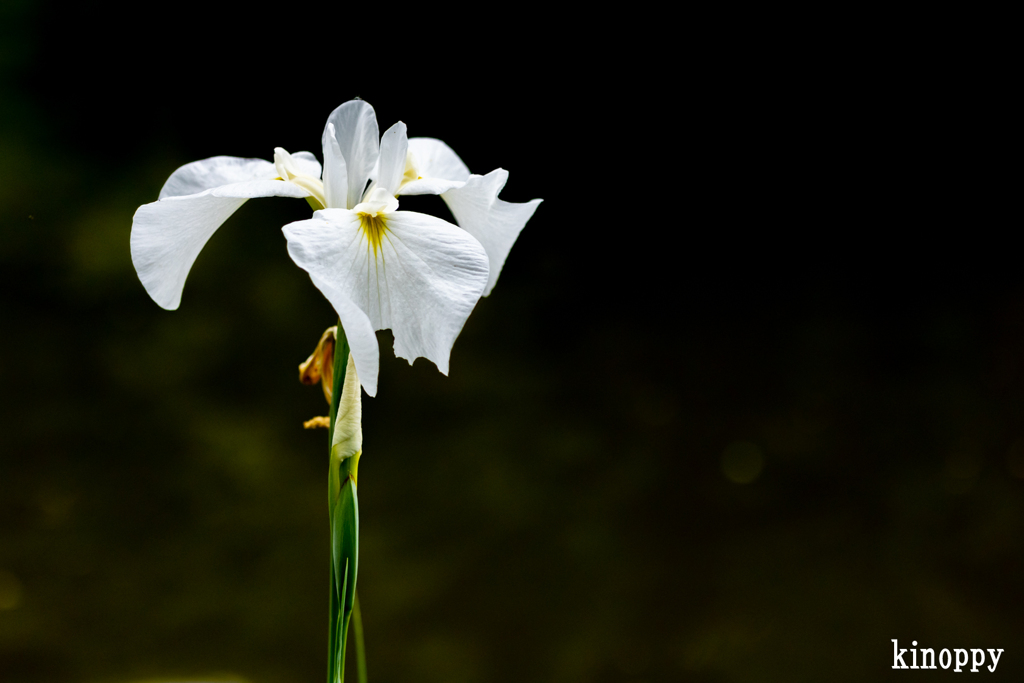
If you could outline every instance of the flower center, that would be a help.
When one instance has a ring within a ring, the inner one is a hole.
[[[359,216],[360,224],[369,244],[373,249],[375,258],[387,233],[386,215],[397,210],[398,202],[396,198],[388,193],[387,189],[380,187],[375,187],[364,200],[351,209]]]

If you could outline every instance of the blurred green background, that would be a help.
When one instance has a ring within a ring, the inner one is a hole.
[[[783,71],[717,59],[667,80],[643,69],[652,53],[601,52],[585,65],[543,51],[554,31],[507,18],[516,40],[489,34],[450,40],[415,16],[391,25],[403,50],[360,52],[349,42],[303,36],[310,23],[281,19],[277,25],[171,12],[125,27],[96,8],[3,0],[0,30],[0,681],[15,683],[239,676],[254,683],[322,681],[326,665],[328,548],[325,432],[301,430],[302,421],[325,411],[322,393],[297,382],[297,367],[334,319],[330,306],[287,256],[280,226],[310,215],[304,201],[255,199],[231,217],[198,257],[178,312],[157,308],[136,279],[128,248],[132,215],[180,164],[218,154],[270,158],[274,146],[315,152],[329,111],[357,94],[375,105],[382,128],[401,118],[411,133],[446,140],[475,172],[510,169],[504,200],[546,199],[512,251],[494,295],[480,302],[455,345],[447,379],[428,362],[397,360],[383,331],[379,397],[364,400],[361,595],[371,680],[385,682],[869,681],[891,676],[892,638],[936,648],[1006,648],[994,679],[1022,680],[1024,532],[1024,277],[1021,260],[994,233],[1008,225],[995,207],[1007,183],[978,171],[985,130],[964,134],[943,102],[972,97],[981,116],[1000,107],[983,84],[916,77],[914,86],[863,77],[863,66],[829,69],[831,87],[799,59]],[[403,198],[403,208],[448,215],[439,198]]]

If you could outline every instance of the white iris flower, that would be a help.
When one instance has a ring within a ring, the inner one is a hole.
[[[338,312],[361,384],[370,396],[375,395],[379,361],[375,329],[393,329],[396,355],[411,361],[426,356],[446,375],[451,347],[480,296],[490,293],[511,246],[541,200],[516,205],[496,199],[509,174],[501,168],[485,176],[473,175],[445,143],[429,138],[407,139],[405,125],[399,121],[379,138],[375,113],[368,103],[356,99],[341,105],[330,116],[323,135],[324,168],[308,151],[291,155],[278,147],[273,162],[220,156],[187,164],[173,173],[161,190],[159,201],[140,207],[134,217],[131,239],[132,260],[147,292],[162,307],[171,310],[178,308],[185,279],[200,250],[223,222],[249,198],[275,196],[305,198],[315,210],[313,218],[284,226],[290,257],[305,271]],[[426,214],[398,211],[397,195],[441,194],[461,228]]]

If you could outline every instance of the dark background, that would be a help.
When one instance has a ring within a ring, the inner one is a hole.
[[[132,215],[180,164],[218,154],[271,158],[274,146],[315,152],[329,111],[356,95],[374,104],[382,130],[401,118],[412,134],[443,138],[476,173],[508,168],[507,201],[545,200],[513,249],[494,294],[480,302],[455,345],[448,379],[427,362],[395,359],[384,331],[378,398],[364,399],[361,593],[371,680],[400,682],[868,681],[891,674],[892,638],[936,648],[1005,648],[995,679],[1020,680],[1024,547],[1024,266],[1012,234],[1021,228],[1005,133],[1012,97],[986,65],[1001,60],[997,44],[967,60],[957,41],[906,51],[853,40],[847,50],[791,41],[693,40],[694,26],[677,36],[507,17],[383,14],[372,8],[279,7],[276,14],[213,15],[208,8],[163,8],[146,17],[7,0],[0,7],[0,678],[11,683],[235,676],[257,683],[321,680],[326,662],[328,552],[324,432],[303,432],[300,422],[325,411],[321,392],[298,384],[296,369],[334,318],[330,306],[287,256],[280,226],[309,216],[305,203],[281,198],[250,201],[222,227],[196,260],[177,313],[157,308],[135,277],[128,246]],[[439,198],[403,198],[403,208],[449,215]]]

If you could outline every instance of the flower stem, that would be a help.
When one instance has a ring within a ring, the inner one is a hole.
[[[358,463],[358,455],[337,462],[331,452],[338,411],[348,363],[349,347],[339,320],[333,365],[334,372],[329,434],[329,513],[331,533],[331,573],[329,606],[330,612],[329,632],[330,654],[328,670],[328,683],[343,683],[348,629],[355,602],[356,577],[358,569],[358,502],[355,471]]]
[[[358,679],[358,683],[367,683],[367,673],[364,638],[362,625],[361,612],[358,596],[356,592],[352,618],[355,638]]]

